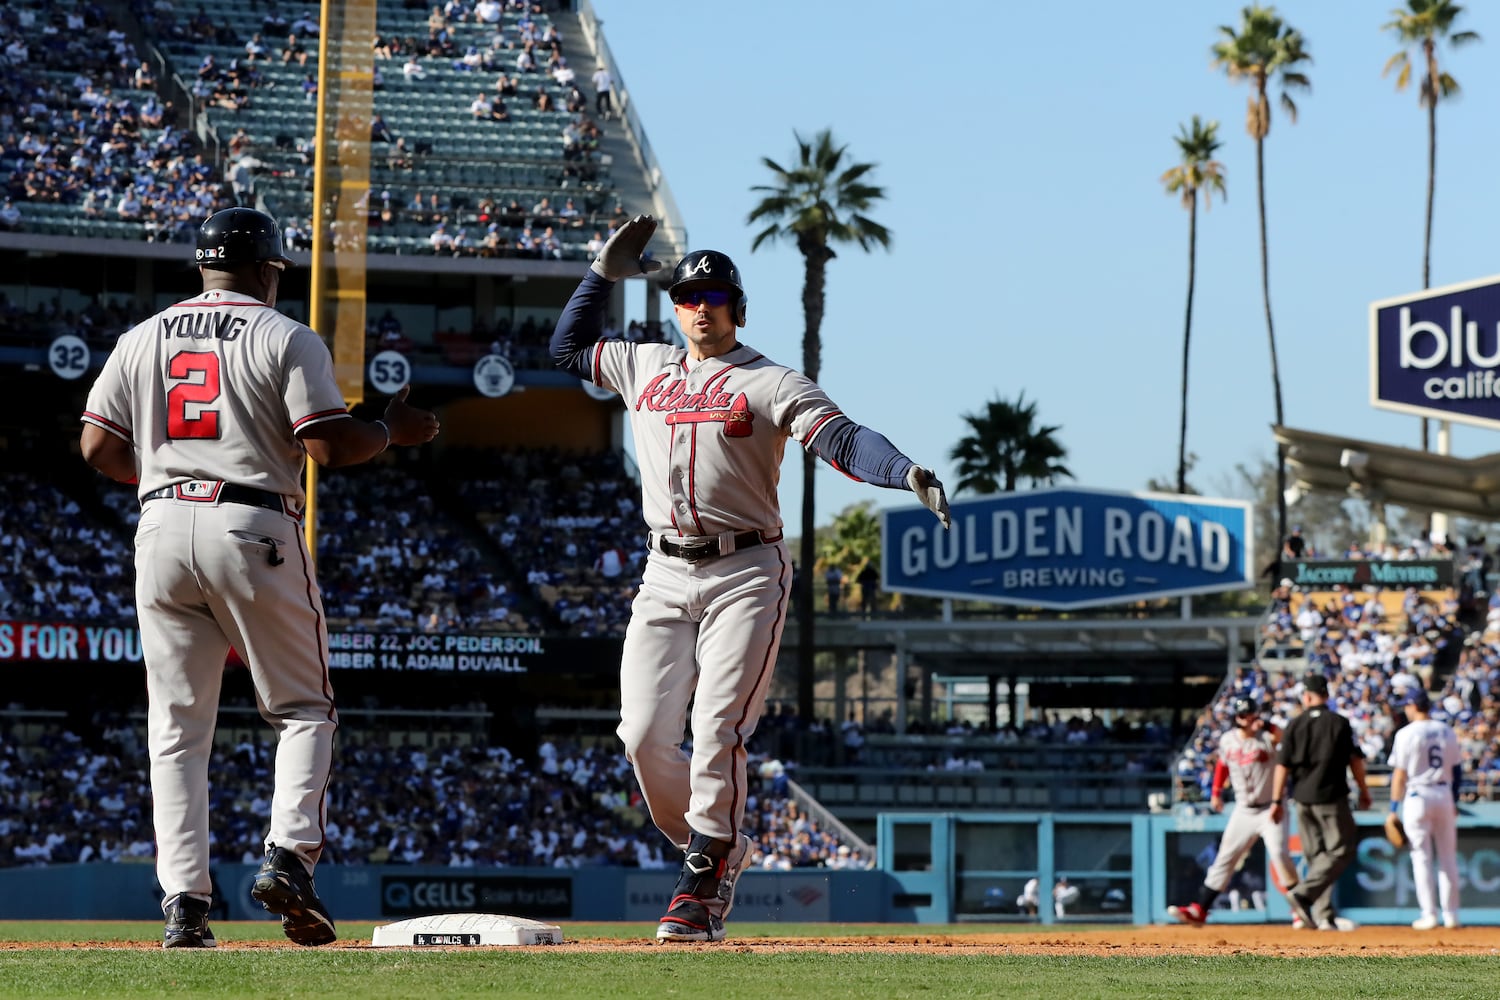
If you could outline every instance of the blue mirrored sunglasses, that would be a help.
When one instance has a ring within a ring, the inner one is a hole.
[[[730,291],[719,289],[699,289],[679,293],[674,299],[676,305],[696,308],[701,304],[706,304],[710,307],[726,306],[729,302],[731,295]]]

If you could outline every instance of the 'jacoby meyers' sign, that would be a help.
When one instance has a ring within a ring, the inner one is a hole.
[[[1454,568],[1452,560],[1414,560],[1406,561],[1384,560],[1317,560],[1282,563],[1283,578],[1300,587],[1315,589],[1331,589],[1336,585],[1352,588],[1371,586],[1383,589],[1402,589],[1413,587],[1423,590],[1448,588],[1453,585]]]
[[[1253,547],[1250,502],[1168,494],[1126,493],[1069,488],[1000,495],[951,504],[952,528],[945,531],[924,507],[883,511],[883,587],[890,591],[1049,608],[1067,609],[1163,597],[1244,589],[1253,585],[1249,555]]]

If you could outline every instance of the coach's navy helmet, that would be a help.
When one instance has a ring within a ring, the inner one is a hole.
[[[745,327],[747,300],[739,270],[731,259],[724,253],[712,250],[692,251],[682,258],[675,267],[667,291],[673,302],[677,303],[682,293],[701,288],[725,288],[731,291],[734,297],[732,308],[737,326]]]
[[[280,227],[271,216],[253,209],[238,207],[221,211],[208,218],[198,230],[194,262],[206,268],[223,270],[263,261],[276,261],[287,267],[294,262],[285,255]]]
[[[1242,718],[1259,714],[1259,707],[1255,700],[1245,697],[1239,697],[1233,703],[1233,713],[1235,718]]]

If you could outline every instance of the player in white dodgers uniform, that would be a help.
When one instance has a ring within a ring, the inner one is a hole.
[[[777,494],[780,464],[789,437],[857,480],[913,492],[947,525],[947,500],[933,472],[916,465],[880,435],[847,418],[818,385],[738,341],[737,330],[745,324],[747,301],[738,271],[728,257],[713,250],[690,253],[678,264],[668,290],[687,347],[599,339],[614,282],[661,267],[643,255],[657,222],[638,215],[612,235],[567,304],[550,343],[558,366],[621,394],[628,408],[640,470],[649,552],[624,643],[620,735],[656,825],[686,855],[673,898],[657,929],[658,941],[721,941],[737,878],[751,846],[741,829],[746,799],[746,745],[761,716],[786,618],[792,575]],[[692,755],[682,749],[690,702]]]
[[[1285,814],[1279,823],[1271,819],[1272,791],[1279,729],[1261,718],[1256,701],[1240,697],[1232,704],[1236,726],[1220,737],[1209,806],[1216,814],[1223,811],[1222,792],[1227,778],[1234,792],[1235,806],[1220,841],[1215,859],[1206,875],[1198,899],[1183,905],[1168,906],[1168,914],[1181,922],[1198,926],[1205,923],[1216,898],[1228,888],[1231,879],[1258,837],[1265,844],[1270,865],[1284,892],[1298,884],[1298,875],[1288,850]]]
[[[361,463],[394,444],[423,444],[438,432],[435,415],[406,405],[404,387],[374,423],[352,418],[344,404],[327,347],[315,332],[275,311],[280,275],[289,263],[276,222],[259,211],[237,207],[212,215],[199,230],[196,254],[204,292],[164,310],[121,336],[88,395],[81,438],[84,459],[113,480],[137,483],[142,512],[136,534],[136,594],[147,681],[149,746],[158,879],[164,892],[164,947],[208,947],[216,943],[206,919],[211,900],[208,771],[225,660],[231,645],[248,665],[262,715],[279,734],[266,858],[252,888],[253,897],[282,918],[285,934],[300,945],[335,941],[334,923],[316,894],[311,875],[324,847],[325,810],[337,717],[328,674],[328,643],[323,607],[300,522],[304,505],[302,474],[308,454],[325,467]]]
[[[1418,930],[1459,927],[1460,880],[1457,859],[1457,799],[1462,769],[1462,752],[1452,727],[1430,717],[1429,693],[1416,686],[1405,695],[1404,712],[1408,723],[1395,734],[1389,761],[1393,769],[1391,781],[1391,810],[1399,812],[1410,843],[1415,891],[1421,915],[1411,926]]]

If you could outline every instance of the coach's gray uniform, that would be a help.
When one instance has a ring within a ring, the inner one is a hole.
[[[328,641],[322,603],[301,527],[305,452],[295,431],[317,422],[348,417],[326,346],[312,330],[247,295],[214,289],[168,308],[121,336],[92,389],[82,418],[132,443],[139,457],[141,514],[136,536],[137,601],[149,696],[148,722],[159,880],[167,898],[180,893],[210,899],[208,769],[222,674],[231,645],[249,666],[261,713],[279,733],[271,824],[265,840],[301,856],[310,871],[323,851],[326,797],[337,719],[328,672]]]

